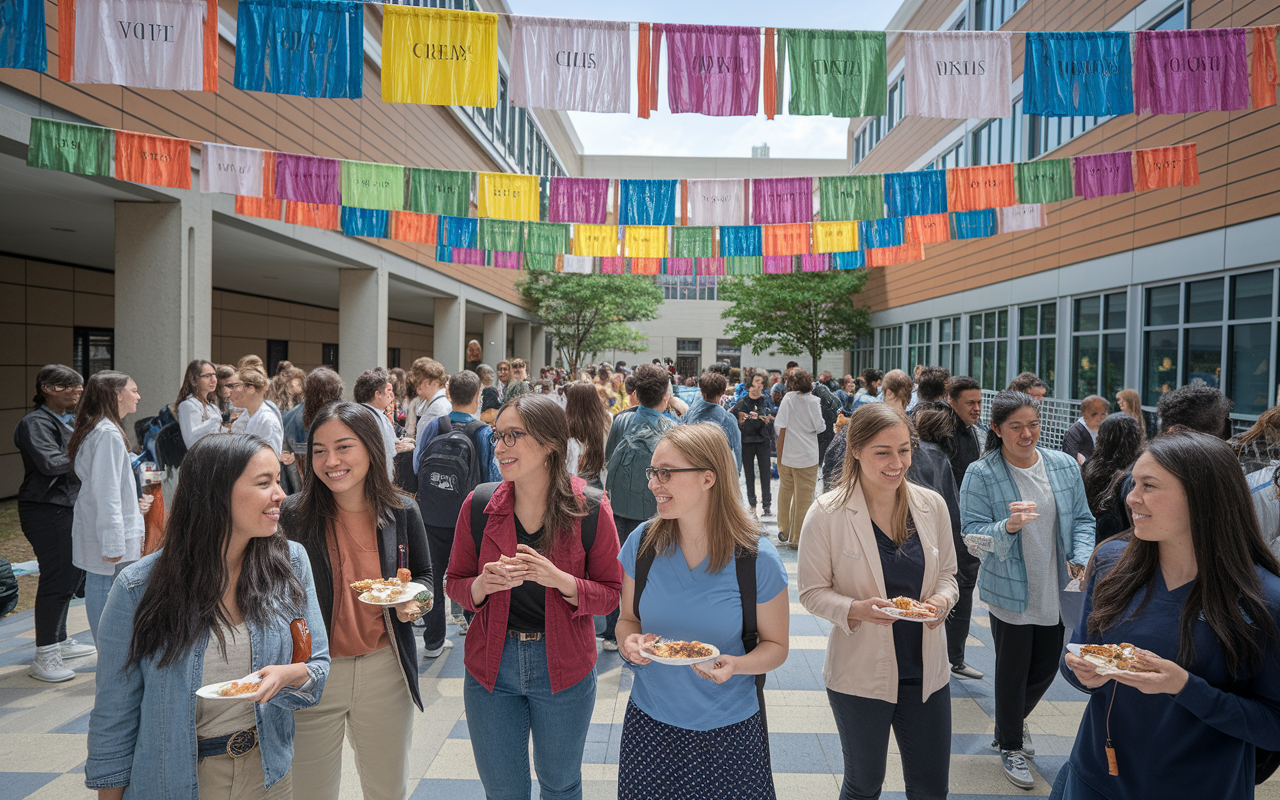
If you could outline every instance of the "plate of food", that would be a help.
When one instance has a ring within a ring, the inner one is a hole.
[[[395,577],[360,580],[350,584],[351,588],[361,593],[358,598],[361,602],[379,606],[392,606],[416,599],[428,604],[432,598],[432,593],[426,586],[411,581],[411,574],[408,569],[400,568]]]
[[[660,640],[646,644],[641,647],[642,654],[656,663],[679,666],[703,663],[713,661],[720,656],[720,651],[714,646],[697,641],[688,641],[682,640],[668,641]]]
[[[877,608],[887,615],[903,620],[919,622],[927,622],[936,620],[936,611],[919,601],[900,596],[891,600],[893,607],[878,606]]]
[[[200,687],[196,692],[198,697],[211,700],[238,700],[251,699],[261,685],[262,678],[258,673],[254,672],[238,680],[228,681],[211,684]]]
[[[1138,667],[1135,663],[1139,654],[1139,648],[1130,643],[1110,644],[1083,644],[1071,643],[1066,646],[1069,652],[1095,665],[1098,675],[1147,672],[1151,671]]]

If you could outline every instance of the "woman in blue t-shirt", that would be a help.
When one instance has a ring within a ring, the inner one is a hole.
[[[775,548],[748,517],[742,505],[734,460],[723,431],[712,423],[702,423],[669,429],[656,446],[647,475],[657,502],[658,517],[643,524],[627,540],[619,557],[625,571],[617,630],[623,656],[635,666],[635,679],[624,722],[619,767],[619,800],[708,799],[772,800],[775,796],[766,732],[753,678],[778,667],[787,659],[789,615],[786,572]],[[640,649],[660,636],[668,640],[694,640],[716,646],[722,654],[716,661],[688,667],[654,664]],[[744,555],[755,560],[758,644],[748,655],[743,645],[743,616],[735,557]],[[637,559],[652,562],[637,608],[636,598]]]
[[[1052,796],[1069,800],[1137,800],[1168,797],[1243,800],[1254,797],[1255,749],[1280,750],[1280,564],[1263,542],[1244,477],[1229,445],[1214,436],[1183,431],[1154,438],[1132,469],[1134,488],[1126,498],[1135,523],[1131,542],[1111,541],[1097,549],[1082,612],[1072,642],[1137,645],[1139,672],[1100,675],[1095,664],[1067,653],[1061,671],[1068,680],[1091,695],[1068,763],[1059,773]]]

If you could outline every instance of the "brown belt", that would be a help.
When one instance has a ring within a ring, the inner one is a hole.
[[[541,632],[536,632],[532,633],[509,630],[507,632],[508,637],[514,638],[520,641],[539,641],[545,639],[545,633]]]

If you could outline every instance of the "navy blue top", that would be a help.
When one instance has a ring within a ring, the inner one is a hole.
[[[880,556],[887,599],[901,596],[918,601],[922,592],[925,564],[920,538],[912,528],[905,542],[900,547],[873,522],[873,527]],[[911,621],[898,621],[891,626],[898,669],[899,683],[921,683],[923,676],[923,624]]]
[[[1070,759],[1072,770],[1085,784],[1112,800],[1146,800],[1150,798],[1206,798],[1244,800],[1254,797],[1255,746],[1280,751],[1280,647],[1271,640],[1261,669],[1232,678],[1218,640],[1202,616],[1194,628],[1195,660],[1188,668],[1189,681],[1179,695],[1148,695],[1111,681],[1092,691]],[[1177,660],[1182,608],[1194,585],[1194,580],[1169,591],[1158,568],[1149,603],[1139,612],[1147,590],[1138,591],[1118,624],[1099,635],[1089,635],[1086,624],[1096,583],[1114,566],[1127,544],[1116,540],[1096,550],[1095,565],[1072,641],[1083,643],[1131,643],[1169,660]],[[1280,629],[1280,578],[1256,566],[1268,608]],[[1110,718],[1111,736],[1121,775],[1110,776],[1105,752],[1107,708],[1114,691],[1116,695]],[[1088,692],[1062,660],[1061,673],[1076,687]]]

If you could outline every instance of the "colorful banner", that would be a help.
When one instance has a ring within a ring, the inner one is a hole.
[[[412,212],[426,214],[441,214],[461,217],[469,215],[471,188],[474,173],[420,168],[409,168],[409,188],[407,208]]]
[[[486,263],[485,251],[477,249],[478,235],[478,222],[477,218],[457,217],[443,214],[437,216],[437,261],[444,263],[466,263],[482,265]]]
[[[675,199],[678,180],[620,180],[620,198],[619,225],[673,225],[675,218]]]
[[[263,188],[264,150],[205,142],[201,146],[200,191],[204,193],[225,193],[248,197],[261,197]]]
[[[718,179],[714,180],[686,180],[687,201],[689,212],[689,224],[696,226],[736,225],[745,222],[744,181],[739,179]]]
[[[274,199],[255,197],[235,196],[234,211],[237,215],[281,221],[283,217],[283,207],[284,201]]]
[[[384,102],[469,106],[492,108],[496,105],[498,69],[497,18],[495,14],[390,5],[383,5],[382,74],[382,93]]]
[[[619,240],[619,228],[614,225],[592,225],[578,224],[574,226],[573,239],[573,255],[581,256],[614,257],[618,256]]]
[[[760,226],[720,226],[720,255],[727,258],[748,257],[757,257],[763,255],[762,232]]]
[[[285,221],[289,223],[327,230],[341,230],[340,205],[335,205],[300,202],[290,200],[284,202],[285,210]]]
[[[630,259],[630,274],[635,275],[658,275],[662,273],[663,258],[651,258],[635,257]]]
[[[951,212],[952,234],[952,240],[961,240],[990,237],[996,234],[997,217],[995,209],[982,209],[973,211]]]
[[[865,251],[860,250],[851,252],[835,253],[830,254],[831,258],[831,269],[848,270],[859,269],[865,267]]]
[[[664,274],[669,275],[674,275],[693,276],[695,273],[695,259],[692,257],[668,257],[665,261]]]
[[[1258,109],[1276,105],[1276,86],[1280,81],[1280,68],[1277,63],[1277,25],[1253,27],[1253,47],[1250,77],[1250,89],[1253,108]]]
[[[799,178],[775,178],[753,179],[751,185],[752,207],[752,222],[756,225],[812,222],[813,216],[813,180],[809,176]]]
[[[876,219],[884,217],[884,203],[883,180],[881,175],[849,175],[818,178],[819,194],[819,216],[825,222]]]
[[[830,255],[826,253],[816,253],[814,254],[806,254],[801,256],[801,271],[805,272],[826,271],[830,271]]]
[[[1134,82],[1135,106],[1138,114],[1164,114],[1191,113],[1216,110],[1241,110],[1249,107],[1249,80],[1245,28],[1156,31],[1135,31],[1134,36]]]
[[[945,170],[921,170],[916,172],[894,173],[886,173],[883,177],[883,188],[888,217],[918,216],[945,213],[947,209],[947,179]]]
[[[944,32],[905,32],[905,114],[911,116],[958,119],[1007,117],[1011,115],[1010,85],[1012,80],[1011,55],[1011,33],[1002,31],[948,31]]]
[[[725,270],[723,274],[730,275],[747,275],[760,274],[762,270],[762,257],[758,255],[754,256],[746,256],[724,257]]]
[[[812,248],[814,253],[846,252],[859,249],[857,230],[857,224],[852,221],[840,221],[836,222],[816,222],[812,224]]]
[[[403,210],[405,206],[405,170],[404,166],[358,161],[341,161],[341,194],[343,205],[363,209]]]
[[[635,258],[662,258],[667,256],[667,226],[628,225],[624,227],[623,246],[625,256]]]
[[[671,228],[672,238],[671,255],[675,257],[710,257],[714,255],[716,238],[716,227],[699,227],[675,226]]]
[[[341,162],[335,159],[277,152],[274,197],[305,203],[341,206]]]
[[[757,27],[746,27],[668,24],[663,26],[669,47],[668,62],[668,100],[670,113],[696,113],[712,116],[754,116],[758,112],[761,71],[760,32]]]
[[[765,256],[788,256],[806,254],[810,252],[810,224],[804,223],[766,225],[762,226],[762,240],[763,252]]]
[[[904,217],[904,244],[935,244],[950,241],[950,221],[947,213],[931,215]]]
[[[519,270],[523,268],[523,258],[524,254],[517,252],[492,251],[491,254],[491,266],[498,268]]]
[[[886,35],[883,31],[849,31],[794,29],[778,29],[779,63],[789,63],[791,74],[789,113],[795,115],[830,115],[841,117],[879,116],[886,113],[887,90]]]
[[[722,276],[726,274],[726,265],[724,257],[703,257],[696,259],[696,274],[702,276]]]
[[[539,178],[535,175],[519,175],[508,173],[479,172],[477,176],[478,216],[508,219],[538,221],[540,214]]]
[[[340,217],[342,231],[344,235],[361,237],[382,238],[389,238],[389,211],[383,210],[342,206]]]
[[[1175,146],[1140,150],[1135,151],[1135,188],[1140,191],[1179,186],[1192,186],[1199,185],[1200,181],[1195,143]]]
[[[922,260],[925,258],[923,244],[903,244],[897,246],[864,250],[865,262],[867,267],[886,267]]]
[[[1014,164],[997,164],[991,165],[946,169],[947,197],[947,209],[951,211],[968,211],[1014,205],[1017,201]]]
[[[625,274],[626,270],[625,259],[622,257],[615,256],[611,257],[601,257],[601,274]]]
[[[563,259],[563,271],[567,273],[584,274],[592,274],[594,265],[594,260],[592,257],[565,255]]]
[[[1128,193],[1134,191],[1133,166],[1133,153],[1128,151],[1074,157],[1074,192],[1076,196],[1088,199],[1097,197]]]
[[[190,142],[186,140],[121,131],[117,131],[115,137],[115,179],[144,184],[183,189],[191,189]]]
[[[570,258],[566,255],[561,256],[524,253],[520,254],[523,269],[531,271],[557,271],[557,260]]]
[[[111,163],[115,145],[115,132],[111,129],[33,117],[31,121],[27,165],[35,168],[55,170],[79,174],[107,177],[111,176]]]
[[[216,3],[212,0],[77,0],[68,7],[73,24],[59,36],[74,35],[73,55],[60,68],[60,79],[87,84],[107,84],[154,89],[201,91],[217,91],[216,29],[212,43],[207,39],[206,20],[211,10],[216,24]]]
[[[794,257],[789,255],[765,255],[762,259],[762,273],[767,274],[788,274],[794,272]]]
[[[1037,204],[1062,201],[1074,197],[1074,189],[1072,173],[1072,161],[1068,158],[1059,158],[1019,163],[1014,167],[1017,192],[1017,203],[1022,204]]]
[[[604,224],[607,220],[609,188],[610,179],[600,178],[585,178],[553,177],[550,181],[550,188],[548,218],[551,222],[572,223]]]
[[[396,211],[391,213],[390,226],[390,238],[401,241],[430,245],[437,245],[437,239],[438,217],[433,214],[422,214],[405,211]]]
[[[1041,204],[1022,204],[999,209],[999,233],[1005,233],[1032,230],[1044,227],[1047,223],[1045,211]]]
[[[0,67],[26,69],[41,72],[47,71],[47,57],[45,3],[41,0],[5,0],[0,6]]]
[[[523,226],[521,245],[518,249],[527,254],[552,255],[568,253],[572,247],[572,233],[569,225],[556,223],[525,222]]]
[[[478,248],[489,251],[518,252],[522,249],[523,239],[523,223],[517,220],[482,218],[478,220]]]
[[[1077,116],[1108,116],[1133,113],[1133,89],[1130,32],[1028,32],[1026,36],[1023,82],[1024,114],[1050,117]]]
[[[628,113],[630,104],[630,40],[628,23],[588,20],[559,19],[513,15],[510,73],[510,101],[512,106],[607,113]]]
[[[877,249],[897,246],[903,244],[905,240],[904,218],[899,217],[891,217],[882,219],[858,222],[858,236],[862,249]]]
[[[239,0],[236,21],[236,51],[234,84],[237,89],[319,98],[361,98],[363,83],[363,4],[333,0]]]

